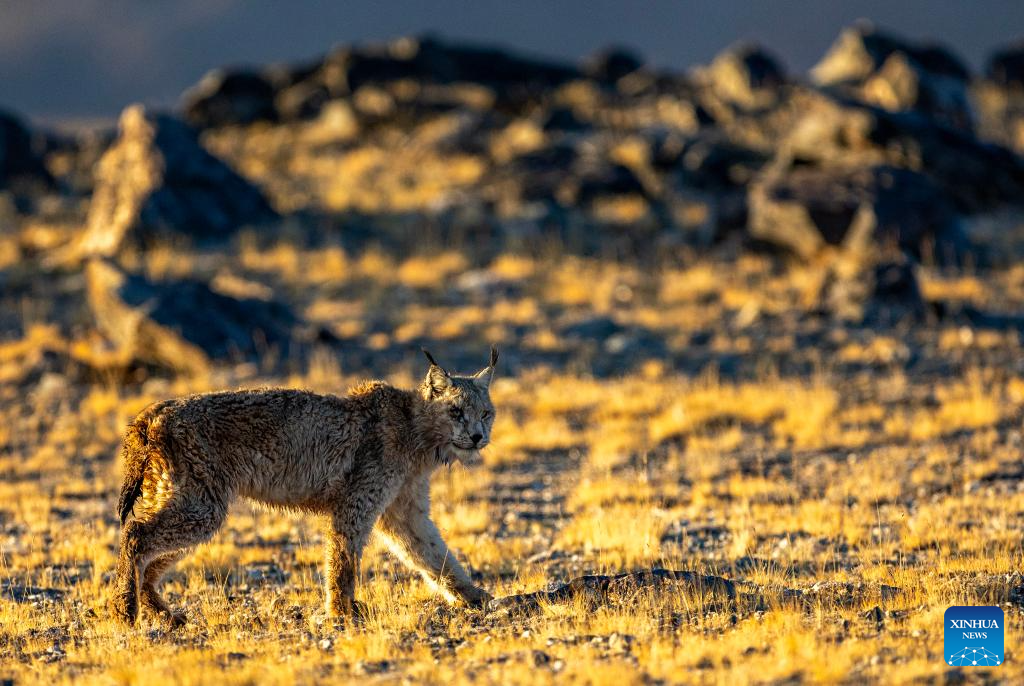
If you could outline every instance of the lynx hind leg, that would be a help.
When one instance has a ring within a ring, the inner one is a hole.
[[[136,564],[136,552],[139,547],[139,521],[128,521],[121,532],[120,550],[116,568],[113,594],[111,600],[111,611],[115,618],[124,624],[133,625],[137,619],[139,602],[138,591],[138,570]]]
[[[142,575],[142,581],[140,589],[140,599],[143,608],[168,620],[172,626],[179,626],[185,624],[185,616],[183,612],[175,612],[166,602],[159,592],[159,586],[161,581],[174,564],[183,557],[185,551],[176,551],[162,554],[153,559],[146,567]]]
[[[460,599],[468,605],[476,607],[486,604],[493,596],[474,584],[468,573],[447,546],[429,515],[428,484],[418,484],[414,490],[403,494],[387,509],[382,517],[378,533],[389,549],[412,570],[416,571],[439,593],[451,604]]]
[[[128,624],[134,624],[138,614],[139,596],[138,589],[140,572],[148,571],[149,565],[168,553],[178,553],[208,540],[220,527],[226,517],[227,501],[213,500],[205,488],[176,492],[161,508],[141,519],[129,521],[123,529],[113,602],[113,610],[116,617]],[[146,602],[159,598],[158,611],[165,605],[155,592],[155,584],[149,584],[147,588],[154,588],[154,593],[146,593]],[[157,567],[153,574],[164,571]]]

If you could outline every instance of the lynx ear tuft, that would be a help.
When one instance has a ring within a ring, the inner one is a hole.
[[[493,377],[495,366],[498,359],[498,352],[495,346],[492,345],[490,355],[489,365],[473,376],[478,386],[485,388],[489,387],[489,385]]]
[[[431,366],[440,367],[435,360],[429,351],[425,348],[421,348],[421,350],[430,364]]]
[[[430,366],[427,372],[425,383],[428,389],[431,397],[439,395],[445,391],[450,385],[450,376],[447,371],[437,364],[432,355],[423,347],[422,351],[430,363]]]

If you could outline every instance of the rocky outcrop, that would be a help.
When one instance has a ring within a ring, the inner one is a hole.
[[[991,55],[987,62],[985,73],[988,79],[999,86],[1024,89],[1024,40],[1012,45],[999,49]]]
[[[786,75],[778,59],[758,44],[742,43],[728,49],[717,56],[710,66],[700,74],[719,97],[738,105],[749,108],[753,108],[771,104],[777,99],[779,87],[786,83]]]
[[[903,54],[930,72],[966,81],[969,75],[962,61],[946,49],[936,45],[917,45],[878,29],[869,22],[861,22],[842,31],[827,53],[811,70],[811,75],[816,82],[823,85],[832,85],[844,83],[862,83],[879,70],[892,54]]]
[[[583,71],[586,76],[596,81],[609,85],[617,83],[619,79],[634,73],[643,68],[643,60],[631,51],[625,48],[616,46],[603,49],[584,60]]]
[[[1024,154],[1024,42],[995,51],[988,61],[984,78],[976,82],[972,88],[973,103],[978,114],[978,131],[980,136],[1014,150],[1019,154]]]
[[[850,259],[837,261],[829,272],[821,291],[821,309],[842,320],[864,326],[890,326],[905,322],[922,322],[928,317],[929,309],[921,291],[912,261],[901,255],[894,256],[883,255],[873,259]]]
[[[539,591],[496,598],[490,601],[487,607],[488,612],[500,615],[526,614],[538,611],[545,605],[572,602],[581,602],[596,606],[609,603],[612,597],[636,592],[642,589],[656,589],[662,592],[706,595],[709,600],[725,603],[736,603],[739,585],[725,578],[688,571],[655,568],[645,571],[612,575],[589,575],[578,577],[550,591]]]
[[[749,194],[749,229],[752,237],[783,248],[804,259],[812,257],[828,244],[863,253],[876,246],[894,245],[918,255],[925,249],[936,255],[954,259],[967,248],[956,212],[943,190],[923,174],[889,166],[820,168],[796,166],[785,168],[775,167],[751,186]]]
[[[446,235],[488,235],[496,248],[547,234],[569,240],[584,252],[609,239],[627,247],[685,245],[702,248],[752,236],[751,246],[772,243],[804,257],[824,245],[843,243],[855,217],[872,216],[861,236],[916,252],[926,243],[943,252],[968,249],[955,228],[958,216],[972,217],[1024,204],[1024,161],[1008,148],[1024,149],[1024,89],[1017,88],[1012,48],[993,58],[989,79],[969,83],[974,104],[967,108],[968,71],[954,54],[861,25],[845,31],[813,71],[814,85],[788,73],[768,50],[748,43],[723,50],[708,66],[689,72],[658,71],[624,49],[605,50],[573,66],[430,37],[400,39],[384,44],[341,47],[310,63],[214,71],[185,97],[184,117],[203,130],[203,145],[271,195],[275,208],[302,216],[329,214],[326,224],[358,213],[360,232],[346,225],[346,238],[414,242],[405,220],[411,213],[429,216]],[[114,255],[126,237],[138,244],[167,235],[198,241],[216,240],[270,215],[258,191],[206,153],[182,121],[126,111],[120,136],[98,166],[88,228],[78,245],[82,254]],[[800,216],[783,229],[780,218],[797,208]]]
[[[914,111],[924,113],[947,126],[968,130],[972,127],[973,117],[967,92],[969,72],[960,59],[944,48],[936,45],[918,45],[881,31],[869,24],[861,24],[844,30],[825,56],[810,72],[819,85],[837,87],[866,101],[892,111]]]
[[[547,606],[572,602],[592,609],[616,603],[642,592],[653,594],[668,594],[699,597],[702,606],[735,610],[740,607],[763,608],[768,606],[815,607],[826,599],[837,606],[851,607],[868,599],[889,600],[903,593],[902,589],[893,586],[822,582],[803,589],[755,583],[747,580],[732,579],[685,570],[673,570],[656,567],[648,570],[610,575],[588,575],[577,577],[548,591],[531,592],[496,598],[487,603],[487,612],[495,618],[534,613]]]
[[[197,85],[184,94],[182,108],[185,118],[191,125],[201,128],[238,124],[245,125],[260,121],[274,121],[278,118],[275,106],[275,90],[271,82],[261,74],[253,71],[217,69],[205,75]]]
[[[945,191],[960,211],[968,213],[986,211],[1007,203],[1020,203],[1024,195],[1024,160],[1007,149],[982,142],[970,133],[936,125],[934,121],[919,113],[903,112],[897,113],[819,94],[807,94],[799,104],[801,114],[779,149],[779,155],[805,165],[826,166],[834,164],[865,167],[880,164],[903,168],[927,175]]]
[[[960,216],[989,212],[1007,205],[1020,204],[1024,194],[1024,160],[1006,149],[980,141],[970,132],[949,128],[919,112],[894,112],[822,93],[806,92],[795,97],[798,114],[791,131],[778,147],[775,160],[758,175],[748,190],[749,230],[753,238],[780,246],[805,259],[827,245],[896,246],[916,256],[924,252],[944,262],[959,261],[972,249],[962,233]]]
[[[53,179],[45,167],[32,133],[26,125],[15,115],[0,110],[0,190],[7,189],[28,193],[51,187],[53,183]]]
[[[241,228],[272,221],[276,216],[261,192],[201,146],[194,130],[183,122],[167,115],[153,115],[136,105],[125,109],[119,121],[119,136],[97,165],[95,186],[85,230],[71,251],[74,258],[115,255],[125,241],[144,244],[158,238],[177,239],[186,238],[196,242],[224,240]]]
[[[187,94],[184,107],[187,118],[196,126],[214,127],[263,121],[311,119],[331,100],[353,96],[362,89],[385,88],[398,83],[433,85],[471,84],[520,107],[533,95],[581,77],[583,72],[574,66],[528,58],[498,49],[448,42],[430,36],[402,38],[388,43],[337,48],[317,63],[289,70],[279,68],[263,72],[241,71],[213,71]],[[591,67],[605,80],[612,80],[636,69],[635,60],[624,53],[614,51]]]
[[[153,282],[141,276],[129,274],[108,260],[93,259],[85,266],[87,300],[97,329],[116,351],[113,356],[127,365],[148,365],[181,372],[196,373],[206,370],[213,361],[258,361],[273,352],[286,353],[291,345],[314,342],[317,332],[310,333],[286,305],[273,301],[234,298],[213,291],[204,283],[185,279],[163,282]]]

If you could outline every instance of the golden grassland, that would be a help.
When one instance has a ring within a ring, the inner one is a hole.
[[[1003,667],[961,671],[965,678],[1021,682],[1024,492],[1020,489],[1024,371],[985,361],[986,349],[1019,356],[1019,340],[1003,332],[930,324],[931,355],[956,359],[964,350],[980,353],[950,373],[918,377],[902,370],[910,341],[898,330],[835,339],[836,354],[805,374],[785,374],[770,365],[751,378],[731,378],[709,368],[691,375],[651,358],[619,375],[595,377],[579,366],[520,365],[496,379],[492,391],[499,415],[482,464],[443,469],[435,478],[433,513],[446,538],[495,596],[533,591],[585,573],[615,573],[660,567],[719,575],[743,583],[744,597],[729,601],[681,588],[640,589],[543,605],[538,613],[508,616],[445,606],[375,545],[365,557],[358,596],[370,610],[365,626],[345,631],[319,620],[321,535],[312,519],[238,503],[223,530],[179,565],[164,587],[172,604],[187,607],[190,623],[176,632],[147,620],[133,630],[116,625],[105,610],[119,530],[112,507],[120,478],[115,456],[120,431],[134,412],[163,397],[223,387],[285,385],[339,393],[357,380],[334,355],[320,351],[292,374],[270,375],[256,365],[225,366],[200,377],[155,378],[135,386],[100,380],[84,384],[50,372],[26,389],[11,380],[42,350],[60,348],[88,356],[88,347],[39,322],[0,347],[0,674],[19,683],[304,683],[359,679],[416,683],[769,683],[916,683],[958,678],[942,660],[942,613],[951,604],[1001,604],[1007,615],[1007,659]],[[376,250],[353,256],[340,247],[305,251],[286,242],[262,250],[242,240],[237,257],[217,268],[217,288],[248,297],[316,289],[304,313],[344,338],[361,337],[382,349],[428,336],[444,345],[497,340],[513,361],[517,345],[557,351],[564,343],[552,312],[614,313],[618,321],[655,331],[672,351],[687,345],[684,332],[727,320],[751,323],[710,337],[709,349],[742,355],[797,346],[792,336],[756,338],[757,317],[807,311],[822,280],[814,265],[779,272],[761,258],[742,257],[727,270],[709,263],[652,272],[608,261],[566,257],[558,262],[506,254],[485,265],[488,274],[520,285],[515,294],[453,305],[429,292],[475,267],[457,253],[401,260]],[[1013,270],[990,277],[922,272],[926,297],[985,304],[994,290],[1015,296],[1024,280]],[[138,257],[138,267],[154,277],[194,272],[201,260],[166,247]],[[391,333],[367,332],[368,316],[384,304],[397,314]],[[388,377],[398,385],[414,384],[415,367],[405,366]]]

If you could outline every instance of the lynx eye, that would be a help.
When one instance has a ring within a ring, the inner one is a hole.
[[[488,419],[492,416],[492,412],[488,410],[485,410],[482,414],[482,418],[486,420],[487,419]]]
[[[461,420],[464,416],[461,408],[457,407],[451,407],[449,411],[451,418],[457,420]]]

